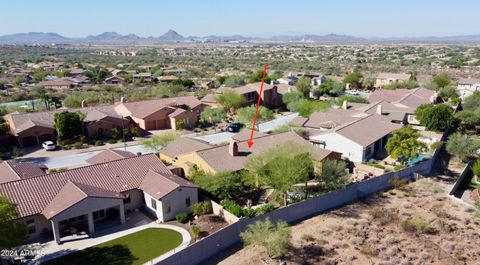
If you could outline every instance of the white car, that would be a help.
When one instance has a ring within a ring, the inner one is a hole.
[[[56,149],[56,145],[51,141],[46,141],[42,143],[42,147],[46,150],[49,151],[54,150]]]

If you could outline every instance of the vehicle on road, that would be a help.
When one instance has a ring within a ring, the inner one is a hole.
[[[51,141],[46,141],[42,143],[42,146],[45,150],[50,151],[51,151],[56,149],[56,145]]]
[[[227,131],[230,132],[239,132],[240,130],[243,126],[243,124],[239,123],[232,123],[227,127]]]

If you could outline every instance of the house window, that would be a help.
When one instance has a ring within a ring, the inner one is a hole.
[[[99,210],[92,213],[94,221],[97,220],[99,220],[105,218],[105,209],[101,209],[103,210]]]
[[[171,211],[171,205],[168,201],[166,204],[165,202],[166,212],[166,213],[170,213]]]
[[[131,198],[129,193],[127,193],[125,194],[126,198],[124,199],[123,200],[124,205],[125,204],[129,204],[131,202]]]
[[[28,234],[32,234],[36,232],[35,221],[34,219],[29,219],[25,221],[27,229]]]
[[[187,207],[191,205],[191,200],[189,196],[186,198],[186,205]]]
[[[151,198],[151,207],[156,210],[157,208],[156,200],[153,198]]]

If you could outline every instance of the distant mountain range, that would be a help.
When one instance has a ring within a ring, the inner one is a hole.
[[[285,35],[269,37],[247,37],[239,35],[225,36],[221,36],[213,35],[201,37],[193,36],[185,37],[173,30],[170,30],[163,35],[156,37],[141,37],[134,34],[122,35],[115,32],[105,32],[98,35],[92,35],[82,38],[70,38],[54,33],[32,32],[26,33],[20,33],[0,36],[0,44],[37,44],[41,45],[60,44],[150,44],[174,42],[216,42],[220,43],[231,42],[303,42],[326,43],[405,43],[471,43],[475,43],[480,42],[480,35],[446,36],[440,37],[436,36],[428,37],[403,37],[381,38],[364,38],[345,35],[332,34],[322,35],[313,35],[309,34],[296,36],[290,35]]]

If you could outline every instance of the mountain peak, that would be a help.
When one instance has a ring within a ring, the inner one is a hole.
[[[167,40],[183,40],[184,38],[183,36],[179,34],[175,31],[171,29],[164,34],[159,37],[160,39]]]

